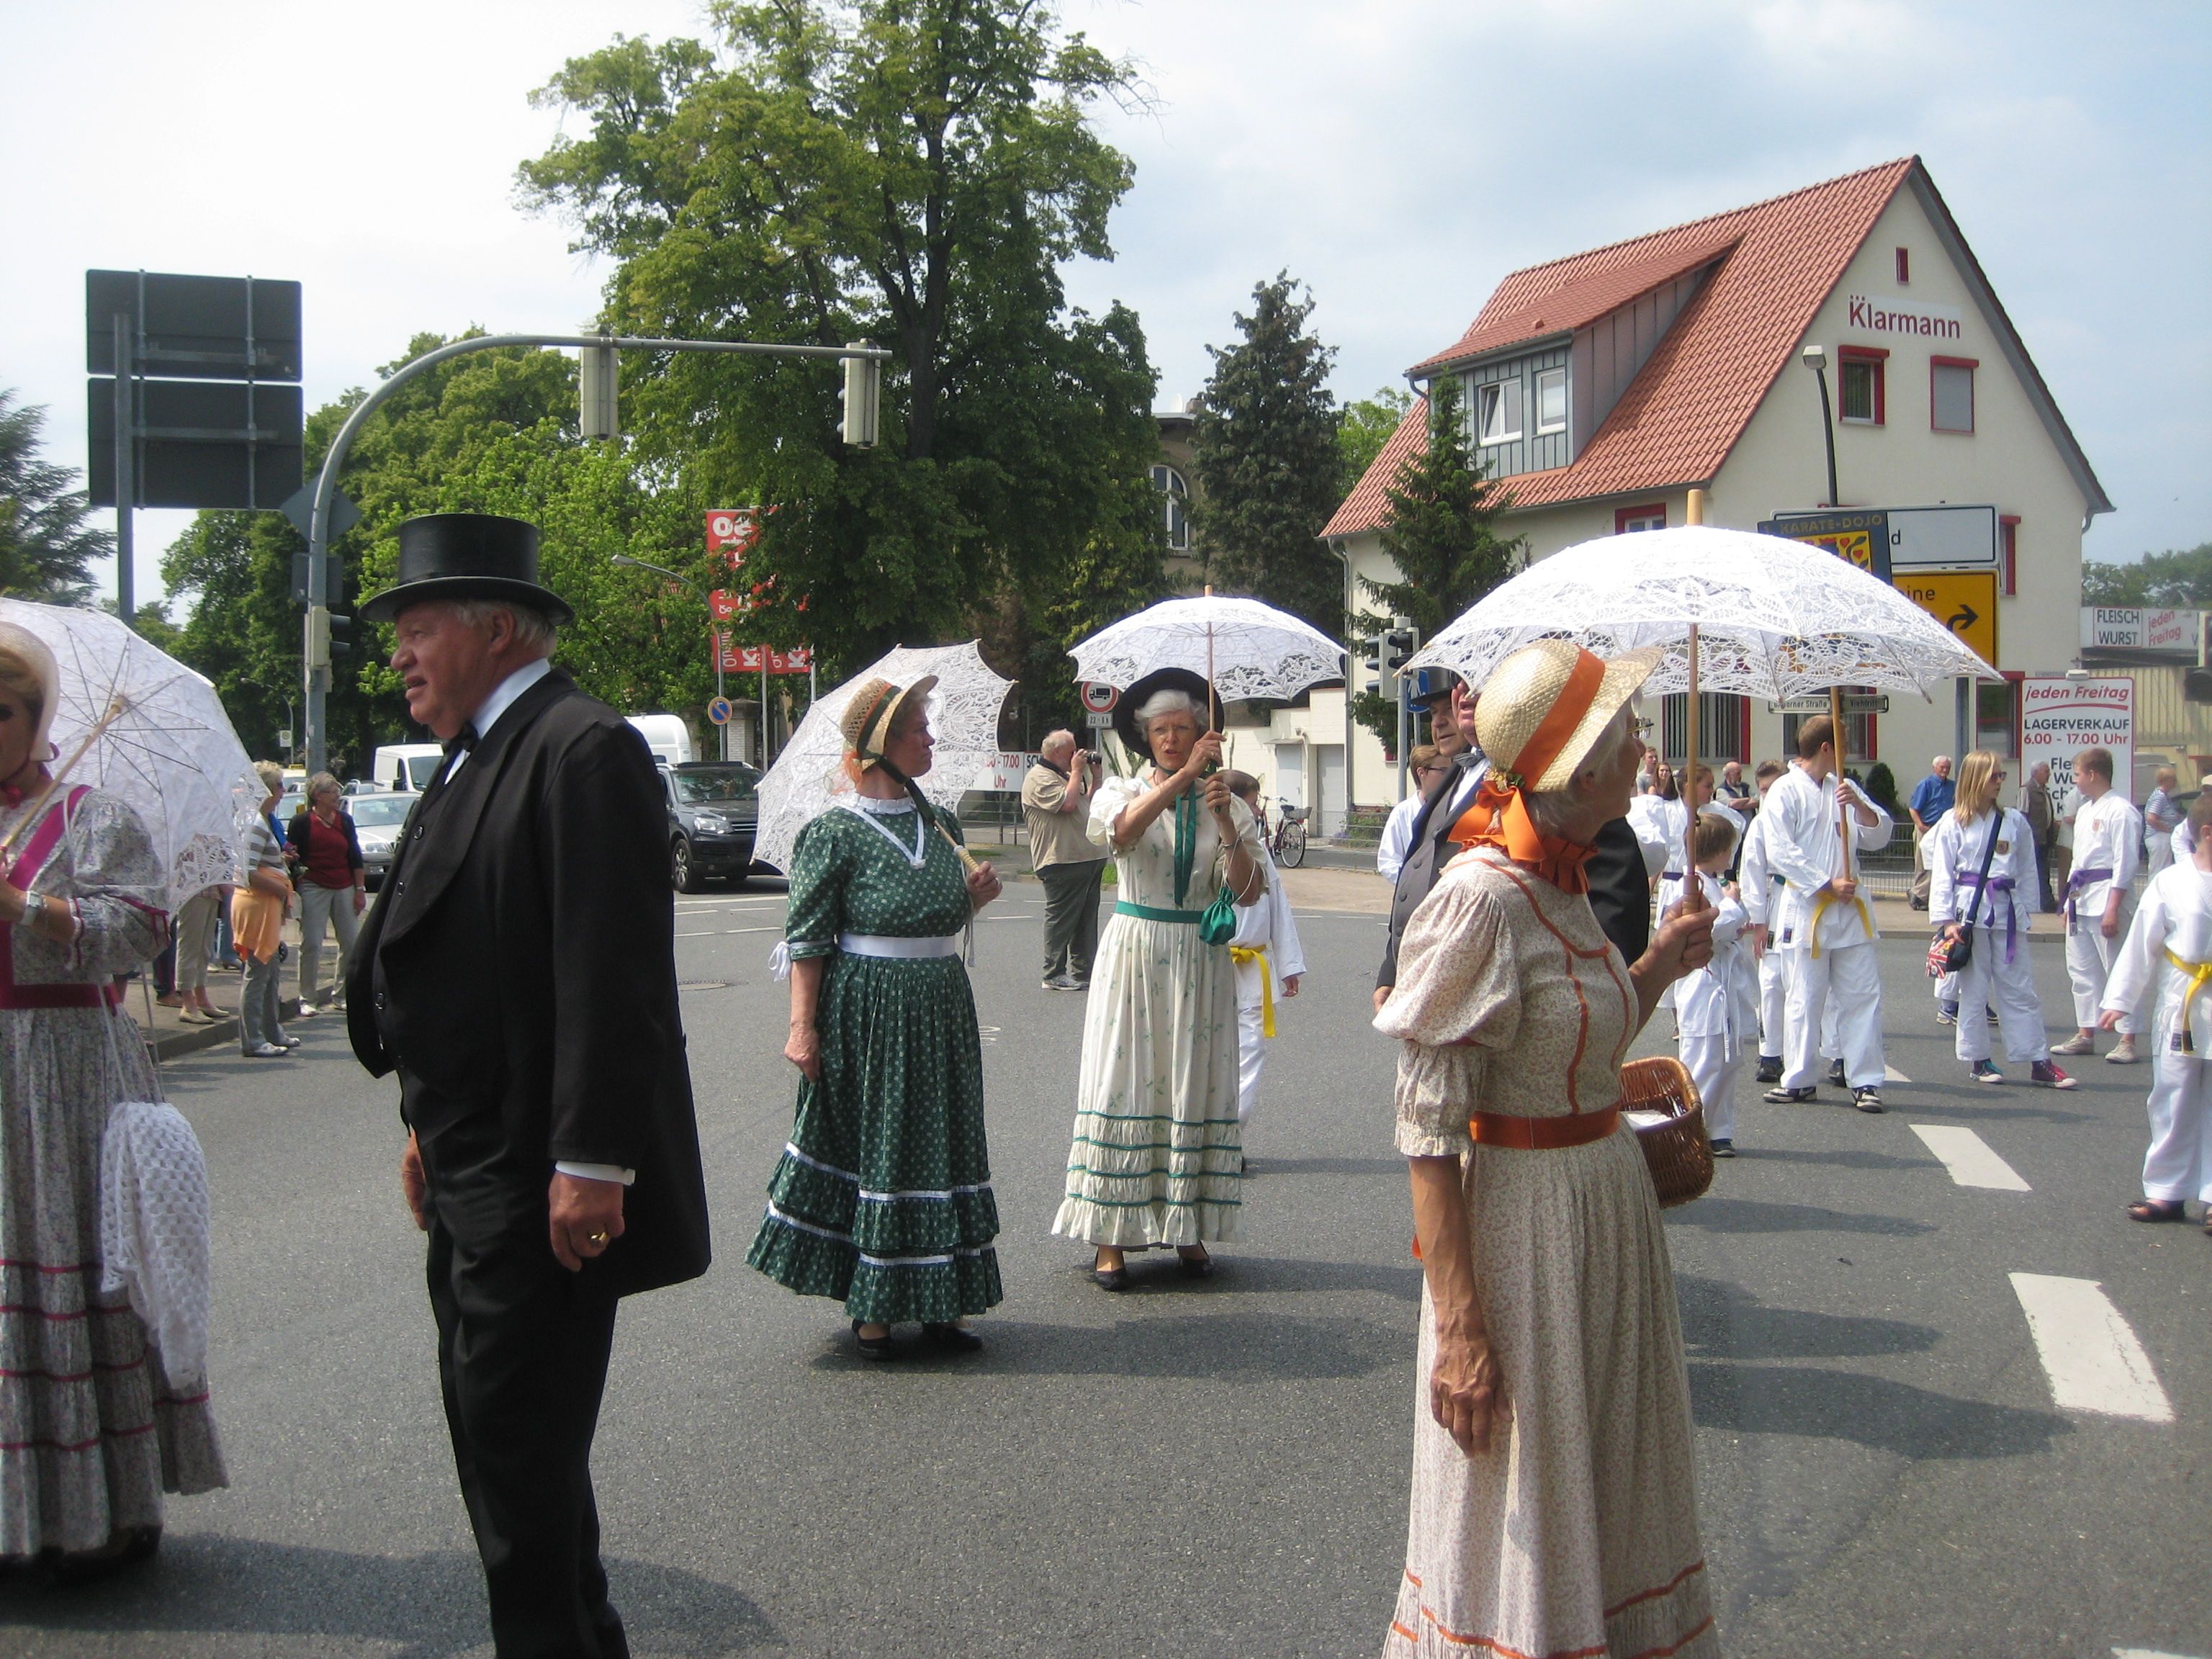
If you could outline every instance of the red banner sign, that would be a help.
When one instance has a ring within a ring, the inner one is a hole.
[[[760,528],[757,507],[709,510],[705,515],[707,551],[725,553],[732,568],[740,568],[744,556],[758,540]]]
[[[767,648],[767,672],[771,674],[806,674],[812,671],[811,647],[800,647],[784,650]],[[726,672],[759,673],[763,667],[763,647],[729,645],[722,650],[720,667]]]

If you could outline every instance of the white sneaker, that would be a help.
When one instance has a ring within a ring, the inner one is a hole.
[[[2106,1063],[2121,1064],[2136,1064],[2139,1058],[2136,1049],[2136,1039],[2133,1034],[2122,1034],[2115,1048],[2105,1056]]]
[[[290,1052],[288,1048],[267,1042],[263,1042],[243,1050],[243,1056],[255,1058],[283,1057]]]
[[[320,1011],[317,1006],[302,1001],[299,1006],[296,1017],[303,1018],[315,1017]]]
[[[2087,1035],[2077,1032],[2075,1036],[2061,1043],[2050,1045],[2051,1054],[2072,1056],[2091,1054],[2095,1052],[2094,1038]]]

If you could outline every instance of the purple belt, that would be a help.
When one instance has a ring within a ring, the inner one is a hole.
[[[2112,880],[2116,872],[2110,867],[2084,869],[2077,868],[2072,872],[2066,890],[2065,913],[2070,926],[2076,915],[2075,899],[2080,890],[2094,882]]]
[[[2001,897],[2005,901],[2006,918],[2005,958],[2009,963],[2015,957],[2017,933],[2017,908],[2011,902],[2011,896],[2017,890],[2016,884],[2011,877],[1993,875],[1984,878],[1978,871],[1955,872],[1954,880],[1960,884],[1980,889],[1984,897],[1993,902]],[[1977,925],[1995,927],[1995,920],[1986,917]]]

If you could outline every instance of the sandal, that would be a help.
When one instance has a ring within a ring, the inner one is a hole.
[[[2132,1220],[2143,1223],[2180,1221],[2185,1218],[2184,1203],[2180,1200],[2159,1200],[2142,1199],[2129,1205],[2125,1212]],[[2208,1230],[2212,1230],[2212,1223],[2208,1223]]]

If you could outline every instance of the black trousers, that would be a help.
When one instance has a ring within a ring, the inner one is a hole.
[[[549,1248],[545,1161],[514,1165],[498,1146],[479,1144],[498,1133],[495,1113],[419,1138],[431,1195],[427,1283],[438,1330],[441,1382],[458,1473],[485,1572],[493,1635],[499,1659],[628,1659],[622,1622],[609,1601],[588,1462],[610,1356],[617,1298],[561,1267]]]
[[[1047,866],[1036,872],[1046,896],[1044,976],[1048,979],[1063,972],[1087,982],[1096,957],[1098,932],[1097,915],[1104,862],[1103,859]]]

